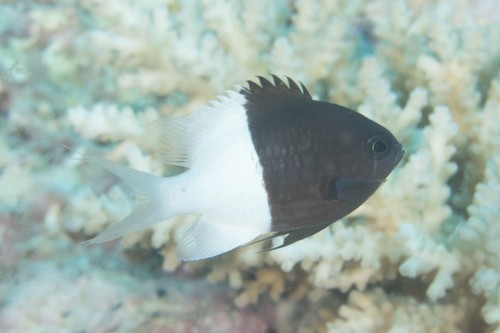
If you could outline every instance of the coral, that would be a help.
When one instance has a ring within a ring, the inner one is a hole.
[[[379,288],[363,294],[356,291],[352,292],[346,305],[341,306],[338,313],[339,319],[326,325],[328,332],[389,332],[393,333],[400,332],[462,332],[463,322],[465,315],[465,308],[466,299],[461,299],[455,304],[432,304],[420,303],[414,298],[387,295]]]
[[[303,331],[367,332],[500,331],[499,201],[500,197],[500,32],[498,2],[493,0],[361,0],[353,1],[303,0],[255,1],[197,0],[189,3],[175,0],[128,1],[112,0],[67,0],[0,4],[0,40],[0,215],[3,253],[10,255],[9,268],[23,255],[42,256],[56,255],[48,244],[63,239],[87,239],[128,213],[134,200],[132,193],[112,177],[85,161],[85,154],[98,154],[140,170],[166,176],[183,171],[166,165],[152,153],[150,123],[162,116],[190,114],[226,90],[257,75],[276,73],[302,81],[315,97],[349,106],[389,128],[403,144],[406,154],[400,166],[362,207],[318,234],[277,251],[261,252],[270,242],[258,243],[206,261],[180,264],[176,256],[176,242],[196,216],[179,217],[122,239],[124,254],[142,250],[159,255],[168,274],[189,274],[233,289],[234,303],[242,308],[255,303],[283,299],[300,307],[318,322],[300,325]],[[24,306],[30,319],[45,316],[61,328],[65,320],[42,311],[17,297],[5,313],[15,317]],[[29,220],[36,235],[30,243],[14,248],[8,235]],[[100,286],[101,277],[91,274],[76,283],[79,289]],[[127,291],[111,289],[105,298],[122,297]],[[25,293],[34,293],[36,284],[28,284]],[[310,314],[318,309],[310,304],[321,304],[321,315]],[[67,289],[69,282],[56,280]],[[150,307],[163,307],[161,300]],[[85,295],[73,294],[74,300]],[[134,302],[125,297],[127,306]]]
[[[486,299],[486,303],[481,310],[486,322],[491,325],[500,325],[500,260],[498,253],[500,246],[498,240],[500,236],[500,226],[498,222],[500,218],[500,156],[496,155],[487,162],[484,182],[477,184],[473,202],[468,208],[469,218],[458,230],[457,243],[461,247],[463,254],[464,267],[472,276],[469,281],[472,291],[478,295],[483,295]]]
[[[105,106],[103,105],[94,105],[91,110],[87,110],[81,106],[69,109],[68,112],[68,121],[73,127],[87,139],[94,139],[102,142],[132,140],[136,141],[144,135],[144,132],[147,128],[147,124],[152,122],[158,118],[156,111],[152,109],[148,109],[136,115],[131,108],[125,108],[120,110],[114,105]]]

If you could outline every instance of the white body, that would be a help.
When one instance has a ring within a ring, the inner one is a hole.
[[[262,169],[250,135],[244,104],[245,100],[243,95],[233,92],[228,92],[228,97],[220,97],[221,102],[212,102],[212,107],[204,109],[190,117],[179,117],[164,121],[159,128],[164,137],[160,138],[158,150],[162,151],[166,162],[186,166],[190,169],[178,176],[162,178],[121,166],[105,160],[94,158],[92,159],[119,176],[144,197],[134,211],[122,221],[108,228],[87,243],[97,243],[114,239],[178,215],[195,213],[201,215],[200,219],[191,226],[179,243],[179,257],[184,260],[193,260],[206,258],[221,254],[251,241],[271,229],[271,215],[264,183]]]

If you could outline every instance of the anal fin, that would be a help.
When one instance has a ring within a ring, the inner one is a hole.
[[[261,234],[261,232],[250,228],[241,227],[240,221],[231,221],[234,223],[220,222],[213,222],[217,219],[205,216],[201,216],[185,233],[182,237],[178,245],[178,257],[182,260],[187,261],[198,260],[213,257],[227,252],[237,247],[244,245],[248,243]]]

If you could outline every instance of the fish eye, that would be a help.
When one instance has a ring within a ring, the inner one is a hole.
[[[372,155],[376,157],[383,157],[388,152],[389,148],[389,144],[388,142],[383,136],[379,135],[373,135],[367,142],[367,146],[368,152]]]

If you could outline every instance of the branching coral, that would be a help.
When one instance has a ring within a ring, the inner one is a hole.
[[[156,249],[164,258],[163,267],[170,272],[180,268],[205,276],[213,283],[227,283],[238,292],[235,301],[241,307],[258,301],[262,295],[312,301],[331,298],[332,292],[342,294],[348,301],[322,322],[324,329],[337,332],[468,331],[473,323],[486,324],[499,331],[500,315],[499,208],[500,196],[500,43],[500,30],[494,10],[483,11],[495,1],[366,0],[352,1],[214,1],[138,1],[70,0],[53,7],[44,3],[33,3],[31,8],[7,4],[0,6],[1,21],[0,86],[0,135],[0,200],[6,213],[18,210],[27,192],[42,188],[65,198],[60,213],[49,216],[51,230],[63,230],[74,236],[89,237],[129,212],[132,199],[114,180],[100,180],[98,187],[91,181],[95,176],[75,157],[81,151],[105,150],[106,157],[161,176],[180,171],[167,169],[149,150],[147,124],[162,115],[189,114],[238,82],[267,73],[284,74],[304,82],[314,96],[354,108],[388,127],[404,145],[406,155],[401,165],[369,201],[350,216],[314,236],[277,251],[258,253],[266,244],[259,243],[205,262],[182,264],[176,260],[176,242],[195,217],[188,216],[164,222],[121,241],[125,248],[139,246]],[[61,143],[75,147],[76,153],[56,155],[54,147]],[[48,179],[55,175],[65,180],[50,187]],[[41,142],[52,142],[48,149]]]
[[[497,135],[494,122],[483,120],[498,112],[495,96],[498,89],[496,81],[492,82],[489,97],[481,113],[473,113],[480,105],[480,92],[476,88],[483,72],[492,65],[494,51],[485,47],[494,32],[479,34],[479,30],[461,30],[445,19],[446,13],[442,8],[423,10],[419,15],[403,4],[393,4],[396,11],[408,10],[407,16],[390,21],[399,28],[389,34],[387,23],[372,16],[376,9],[366,14],[372,19],[374,33],[381,41],[373,55],[361,61],[348,61],[357,47],[347,38],[346,27],[358,24],[353,21],[360,9],[345,10],[336,16],[340,9],[318,2],[313,6],[299,1],[291,18],[294,25],[294,31],[274,30],[276,39],[263,39],[264,33],[246,42],[250,50],[259,37],[261,45],[272,48],[269,68],[281,68],[285,73],[297,71],[307,80],[323,82],[329,96],[336,96],[350,103],[360,103],[359,111],[384,123],[406,143],[408,156],[405,165],[397,171],[373,198],[344,222],[338,222],[324,232],[284,249],[261,255],[252,255],[251,251],[257,251],[259,246],[241,249],[223,261],[214,263],[209,276],[212,281],[228,280],[233,287],[244,289],[236,301],[240,306],[257,301],[259,295],[270,292],[275,299],[284,293],[283,285],[297,280],[299,272],[308,273],[298,289],[309,290],[310,297],[325,297],[324,290],[337,289],[347,294],[354,286],[359,291],[369,290],[369,286],[384,281],[395,280],[398,275],[414,279],[433,274],[426,288],[429,301],[441,300],[453,286],[465,263],[459,249],[461,245],[449,240],[449,228],[453,229],[464,222],[448,203],[459,193],[448,185],[460,167],[467,168],[475,164],[481,166],[482,162],[454,160],[455,153],[470,141],[474,150],[472,156],[485,156],[483,141],[493,149]],[[228,35],[227,25],[234,25],[236,17],[221,19],[222,12],[237,10],[220,2],[203,13],[207,25],[215,31],[214,41],[235,52],[228,63],[228,69],[236,62],[251,70],[263,65],[235,48],[236,35]],[[165,268],[172,269],[179,264],[174,261],[175,249],[170,242],[186,228],[179,221],[160,224],[152,233],[156,249],[164,245]],[[477,293],[485,293],[478,285],[489,280],[488,296],[497,292],[495,268],[490,266],[473,271],[476,265],[469,263],[472,289]],[[310,37],[319,27],[314,20],[331,26],[328,46]],[[494,309],[497,303],[492,295],[483,312],[488,323],[495,324]],[[353,66],[361,66],[357,82],[351,79],[342,84],[343,73],[352,71]],[[313,7],[320,6],[333,16],[327,21]],[[185,44],[184,35],[171,36],[173,45]],[[404,311],[389,307],[394,313],[394,327]],[[443,20],[432,25],[426,24],[433,15]],[[476,130],[482,121],[491,135]],[[434,40],[428,50],[421,41],[426,38]],[[242,32],[249,25],[256,27],[260,23],[244,21]],[[192,95],[195,91],[176,85],[180,91]],[[126,134],[127,139],[140,144],[140,138]],[[400,106],[401,93],[406,98],[405,107]],[[445,311],[445,307],[430,305],[436,311]],[[197,262],[192,268],[197,270],[206,265]],[[256,271],[256,276],[248,280],[248,272]],[[129,237],[129,245],[141,239]],[[448,50],[437,48],[439,44],[448,45]],[[310,47],[297,47],[303,40]],[[157,94],[154,83],[148,91]],[[382,297],[379,290],[370,297]],[[315,66],[304,66],[306,59]],[[118,131],[115,140],[126,131]],[[414,39],[421,42],[410,46]],[[465,100],[453,99],[458,95]],[[339,84],[337,89],[327,88]],[[457,68],[466,68],[464,73]]]
[[[458,245],[462,248],[464,255],[464,265],[471,274],[470,285],[474,293],[485,295],[487,302],[481,309],[487,324],[496,325],[500,324],[500,259],[498,255],[500,248],[498,240],[500,236],[500,158],[498,154],[488,161],[484,181],[477,185],[473,203],[468,208],[470,219],[459,228]]]
[[[380,289],[375,289],[367,293],[352,292],[346,305],[341,306],[338,314],[339,319],[327,325],[328,332],[356,333],[361,332],[422,332],[462,332],[463,322],[465,315],[465,299],[460,299],[457,304],[444,304],[446,305],[420,303],[413,298],[387,295]]]
[[[157,114],[154,110],[149,109],[136,115],[131,108],[125,108],[120,110],[114,105],[107,106],[101,105],[96,105],[89,111],[85,110],[82,106],[71,108],[68,112],[68,120],[73,127],[86,138],[91,139],[96,139],[103,142],[128,140],[137,141],[143,137],[149,123],[157,119]]]

